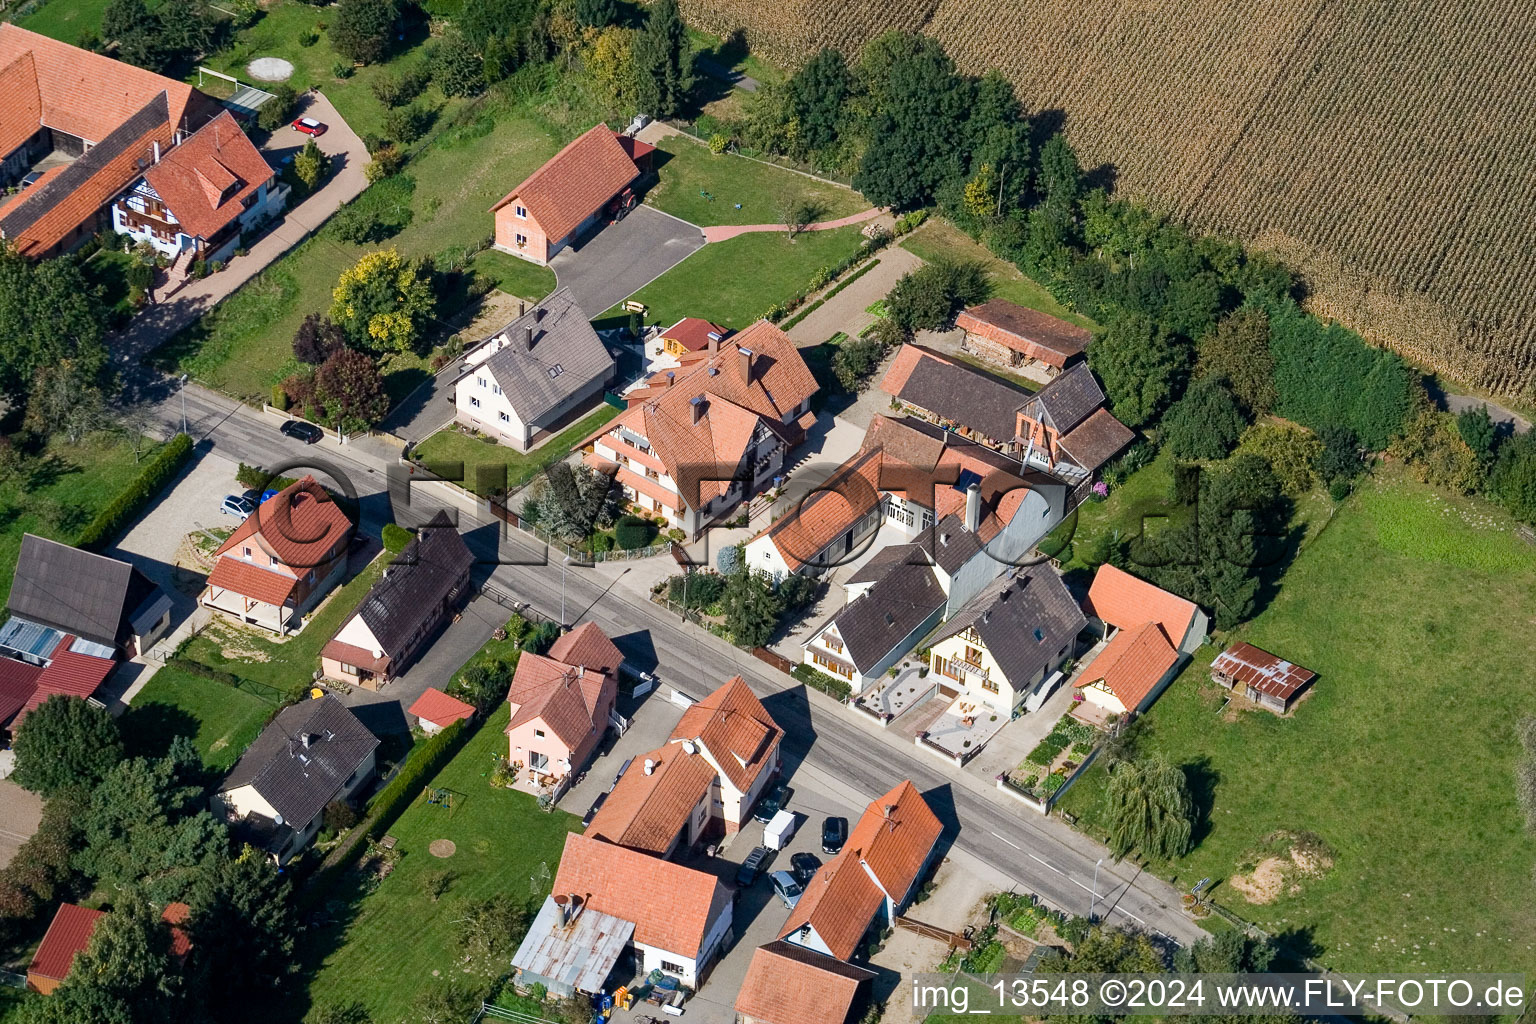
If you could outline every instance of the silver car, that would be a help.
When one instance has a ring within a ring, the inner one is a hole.
[[[801,897],[803,890],[789,871],[779,870],[771,873],[770,879],[774,892],[787,909],[793,910]]]
[[[250,516],[255,510],[255,505],[250,499],[239,495],[226,495],[220,507],[221,514],[234,515],[243,520]]]

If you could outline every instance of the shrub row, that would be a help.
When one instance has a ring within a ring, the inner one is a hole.
[[[894,236],[888,233],[879,233],[867,240],[852,254],[832,267],[820,271],[806,288],[798,292],[785,302],[771,307],[764,318],[778,324],[791,312],[805,302],[809,295],[830,282],[835,281],[890,243]],[[855,274],[845,282],[839,282],[840,287],[852,281],[859,274]],[[833,289],[822,301],[836,293],[837,289]],[[808,315],[820,301],[804,312]],[[799,320],[794,318],[787,326],[791,326]],[[859,269],[861,275],[869,267]]]
[[[464,720],[453,723],[426,741],[405,763],[386,787],[369,802],[368,811],[372,822],[367,832],[374,838],[381,837],[418,795],[423,785],[442,769],[474,732],[474,728],[467,728]]]
[[[105,506],[77,537],[76,545],[87,550],[98,551],[109,544],[140,512],[147,503],[158,495],[165,485],[179,473],[191,456],[193,449],[192,439],[186,434],[178,434],[150,459],[138,477]]]
[[[250,466],[241,462],[238,466],[236,476],[237,482],[242,486],[248,488],[262,488],[280,490],[293,483],[295,478],[281,477],[272,477],[264,470],[258,466]]]
[[[879,259],[875,259],[866,263],[840,282],[825,294],[824,299],[829,300],[881,263]]]
[[[849,683],[802,663],[791,669],[790,675],[808,686],[817,689],[842,702],[848,701],[852,694],[852,687]]]

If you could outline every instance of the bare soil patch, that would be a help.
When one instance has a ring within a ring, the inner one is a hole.
[[[456,852],[456,845],[453,841],[445,839],[433,840],[429,845],[429,851],[434,857],[443,858],[447,858],[453,856]]]

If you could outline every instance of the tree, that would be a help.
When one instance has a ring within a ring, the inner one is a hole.
[[[1461,438],[1474,453],[1485,468],[1492,464],[1497,444],[1497,429],[1488,411],[1487,404],[1476,407],[1464,409],[1456,416],[1456,428]]]
[[[342,328],[320,313],[311,313],[304,318],[293,339],[293,352],[296,359],[305,364],[319,366],[339,350],[346,346],[346,335]]]
[[[324,176],[329,165],[330,158],[320,150],[314,139],[310,137],[294,160],[294,173],[306,188],[313,189]]]
[[[512,674],[517,664],[517,654],[509,658],[474,664],[466,667],[448,690],[451,695],[473,705],[482,712],[489,712],[507,698]]]
[[[1160,973],[1165,969],[1163,956],[1147,934],[1105,927],[1078,918],[1069,920],[1063,930],[1078,932],[1072,951],[1064,956],[1048,958],[1043,966],[1049,973]]]
[[[1481,486],[1484,476],[1483,464],[1458,431],[1456,419],[1449,414],[1425,409],[1410,423],[1402,436],[1393,441],[1388,451],[1406,462],[1420,480],[1433,486],[1462,494],[1471,494]]]
[[[1063,135],[1056,133],[1042,146],[1039,155],[1038,186],[1042,197],[1041,206],[1044,213],[1058,223],[1066,224],[1073,220],[1075,206],[1082,193],[1082,171],[1074,151]]]
[[[373,358],[367,354],[350,348],[343,348],[334,352],[316,371],[314,381],[314,398],[322,406],[327,422],[343,431],[349,432],[368,428],[382,420],[389,410],[390,402],[382,377]]]
[[[447,96],[473,96],[484,90],[486,84],[484,60],[460,31],[451,27],[433,47],[428,58],[433,79]]]
[[[298,969],[293,959],[294,939],[301,925],[293,907],[290,881],[264,856],[248,848],[238,856],[220,856],[196,873],[184,897],[191,909],[188,931],[192,946],[188,969],[194,975],[211,1021],[242,1017],[251,1005],[264,1005],[263,1000],[286,982]]]
[[[1319,436],[1324,448],[1317,461],[1318,472],[1324,481],[1331,483],[1337,480],[1351,481],[1362,472],[1364,467],[1360,453],[1360,445],[1352,429],[1339,423],[1323,427]]]
[[[157,909],[139,894],[131,893],[127,899],[118,901],[111,912],[97,922],[87,948],[77,955],[64,986],[93,987],[131,1007],[135,1019],[145,1021],[170,1019],[174,1000],[181,992],[180,973],[172,969],[170,961],[170,934]]]
[[[1234,929],[1216,934],[1174,951],[1173,960],[1174,970],[1185,973],[1267,973],[1276,958],[1277,950],[1270,940],[1258,939]]]
[[[1529,524],[1536,524],[1536,432],[1528,432],[1508,439],[1500,447],[1497,460],[1489,478],[1489,493],[1516,519]]]
[[[938,259],[906,274],[893,287],[887,298],[887,314],[890,319],[906,330],[942,330],[952,326],[955,315],[964,307],[984,300],[991,291],[985,268],[977,262]]]
[[[74,697],[54,694],[23,718],[14,740],[16,763],[14,778],[18,784],[45,797],[52,797],[71,788],[89,789],[97,785],[122,758],[123,746],[117,723],[106,710]]]
[[[877,368],[885,352],[883,343],[872,334],[848,339],[838,346],[833,359],[833,370],[840,385],[847,391],[853,392],[862,390],[868,382],[869,375]]]
[[[617,0],[573,0],[572,15],[583,27],[600,28],[610,25],[619,18],[619,6]]]
[[[334,291],[330,317],[341,326],[353,343],[373,350],[403,352],[411,351],[419,341],[422,329],[436,311],[429,273],[421,263],[405,260],[394,247],[365,255],[354,266],[343,273]]]
[[[546,468],[542,487],[537,495],[538,516],[539,524],[558,536],[571,541],[579,541],[591,535],[594,529],[611,525],[618,516],[612,478],[584,465],[571,466],[560,461]]]
[[[596,80],[619,108],[630,111],[637,108],[638,87],[634,59],[634,48],[639,35],[635,30],[608,24],[598,32],[586,55],[587,66]]]
[[[266,87],[273,98],[262,104],[257,113],[257,123],[259,128],[268,132],[275,132],[287,126],[295,115],[298,96],[293,87],[285,83],[275,83]]]
[[[403,145],[407,145],[417,140],[425,132],[428,125],[429,114],[418,106],[410,105],[388,111],[385,116],[383,126],[386,133]]]
[[[1029,124],[1009,82],[997,69],[990,69],[977,81],[966,127],[972,169],[991,167],[986,208],[971,211],[978,217],[1003,214],[1013,210],[1029,182],[1030,145],[1028,135]]]
[[[465,968],[469,973],[492,978],[500,976],[526,933],[529,923],[527,911],[508,893],[503,892],[486,899],[463,904],[455,921],[458,930],[460,950]]]
[[[1270,411],[1277,399],[1274,381],[1274,362],[1269,347],[1269,317],[1263,309],[1244,309],[1230,315],[1199,340],[1196,374],[1200,376],[1217,376],[1225,379],[1250,416],[1262,416]]]
[[[1156,860],[1172,860],[1190,851],[1194,811],[1186,777],[1182,770],[1159,755],[1119,763],[1110,768],[1107,789],[1109,824],[1109,847],[1117,860],[1138,849],[1145,857]]]
[[[412,1013],[408,1020],[414,1024],[459,1024],[472,1018],[482,1002],[478,996],[467,988],[454,982],[439,982],[422,989],[413,1004]]]
[[[40,368],[61,366],[67,362],[79,379],[99,384],[110,360],[104,341],[110,308],[101,298],[100,289],[87,280],[75,255],[33,262],[17,253],[9,244],[0,244],[0,390],[16,404],[24,404],[30,387]]]
[[[1283,493],[1293,498],[1311,490],[1316,480],[1315,467],[1323,452],[1323,443],[1317,436],[1301,428],[1289,425],[1259,424],[1249,428],[1244,434],[1235,453],[1259,456],[1268,463],[1280,484]]]
[[[39,435],[60,434],[73,444],[78,443],[88,434],[109,427],[112,422],[101,390],[87,377],[76,371],[71,361],[66,360],[57,365],[41,367],[37,371],[31,388],[24,422],[27,429]]]
[[[794,156],[800,158],[808,153],[828,149],[837,143],[844,126],[845,107],[854,90],[856,83],[841,52],[830,48],[825,48],[815,54],[787,83],[785,113],[797,125]]]
[[[633,50],[638,103],[643,112],[656,116],[672,116],[683,107],[692,84],[691,69],[687,63],[689,53],[685,26],[676,0],[656,0],[649,10],[644,28],[635,42]]]
[[[722,600],[725,617],[725,625],[737,646],[751,648],[765,645],[777,628],[781,605],[766,581],[753,571],[743,568],[727,577]]]
[[[349,60],[366,64],[376,63],[386,54],[394,27],[399,15],[395,0],[340,0],[329,30],[329,39],[338,54]]]
[[[953,63],[936,40],[913,35],[898,39],[881,38],[892,57],[878,86],[881,96],[868,142],[852,185],[877,205],[908,209],[927,204],[942,183],[965,172],[965,127],[973,91],[970,82],[956,73]]]
[[[1154,326],[1149,316],[1134,314],[1118,320],[1091,342],[1088,351],[1090,365],[1101,380],[1115,416],[1128,426],[1139,427],[1153,423],[1172,399],[1188,371],[1191,352],[1186,343]]]
[[[1207,377],[1196,381],[1169,410],[1162,420],[1162,438],[1176,457],[1183,459],[1219,459],[1225,457],[1237,443],[1247,423],[1235,397],[1224,380]]]
[[[136,1016],[132,1007],[124,1000],[94,985],[65,983],[58,988],[51,996],[26,1000],[17,1015],[18,1024],[77,1024],[88,1021],[92,1024],[148,1024]]]

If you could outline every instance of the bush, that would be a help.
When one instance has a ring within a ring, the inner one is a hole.
[[[417,140],[425,132],[428,116],[423,110],[413,105],[390,110],[386,115],[383,124],[387,134],[401,143],[407,145]]]
[[[259,467],[238,463],[236,478],[238,483],[243,487],[254,489],[267,489],[280,490],[294,482],[294,478],[284,477],[274,477]]]
[[[985,299],[991,290],[986,271],[980,263],[937,260],[903,276],[892,289],[887,300],[888,315],[907,330],[941,330],[953,326],[953,320],[959,309]]]
[[[819,690],[845,703],[852,695],[852,688],[850,683],[816,669],[809,665],[803,663],[793,667],[790,672],[792,676],[806,685]]]
[[[368,809],[373,820],[368,834],[375,838],[381,837],[421,792],[422,787],[446,765],[473,733],[469,721],[461,720],[452,723],[426,741],[409,757],[391,782],[369,802]]]
[[[376,183],[397,174],[404,165],[404,154],[395,144],[381,144],[372,154],[372,159],[365,168],[365,177],[369,183]]]
[[[696,610],[705,609],[716,603],[723,597],[726,586],[726,580],[724,576],[705,570],[700,570],[685,575],[681,574],[668,578],[668,598],[674,603]]]
[[[297,93],[291,86],[284,84],[271,85],[268,90],[274,97],[259,108],[257,116],[258,127],[269,132],[274,132],[288,125],[294,117],[297,104]]]
[[[730,145],[730,137],[726,134],[722,132],[716,132],[709,137],[708,144],[709,151],[713,154],[718,155],[724,154]]]
[[[342,800],[334,800],[324,807],[324,825],[326,829],[334,833],[338,833],[355,825],[358,820],[358,815],[354,808]]]
[[[77,537],[76,546],[96,552],[109,544],[180,471],[193,454],[193,441],[187,434],[178,434],[148,461],[136,480],[129,484],[90,521]]]
[[[339,240],[356,244],[366,244],[382,241],[388,235],[379,215],[376,211],[351,204],[339,211],[331,220],[332,229]]]
[[[274,384],[271,389],[271,405],[275,408],[281,411],[287,411],[289,407],[290,401],[288,394],[281,384]]]
[[[648,546],[656,536],[657,531],[655,525],[648,520],[633,516],[623,516],[615,524],[614,537],[619,548],[623,550],[634,550]]]
[[[413,535],[411,531],[394,523],[387,523],[382,527],[381,535],[382,544],[387,551],[398,554],[412,541]]]
[[[1337,477],[1330,482],[1328,489],[1331,499],[1337,502],[1343,501],[1351,492],[1352,488],[1349,478]]]

